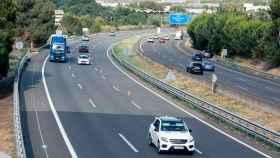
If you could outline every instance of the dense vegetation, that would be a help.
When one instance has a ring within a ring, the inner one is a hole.
[[[15,24],[16,10],[16,6],[15,1],[11,0],[1,0],[0,3],[0,79],[6,76],[9,66],[9,53],[11,52],[14,38],[15,32]]]
[[[140,5],[132,5],[128,7],[118,7],[114,8],[101,6],[93,0],[57,0],[56,2],[58,6],[64,10],[66,14],[62,22],[64,28],[68,33],[73,34],[81,34],[81,27],[85,27],[89,28],[91,32],[99,32],[104,26],[111,27],[111,29],[115,29],[119,26],[128,25],[143,25],[147,24],[156,25],[160,25],[160,19],[159,15],[148,15],[142,12],[136,12],[135,8],[148,9],[146,8],[152,9],[156,9],[163,10],[160,6],[153,2],[143,3],[138,4]]]
[[[188,27],[188,32],[193,42],[193,46],[198,49],[203,50],[209,50],[215,53],[220,53],[221,49],[226,48],[229,52],[229,56],[239,56],[249,58],[255,58],[267,61],[272,66],[276,66],[280,64],[280,48],[278,40],[278,33],[280,14],[280,5],[278,0],[273,0],[271,15],[273,22],[269,19],[265,20],[261,20],[253,18],[244,13],[234,12],[230,12],[222,11],[212,14],[205,14],[201,15],[194,19],[192,23]]]
[[[36,46],[43,44],[54,31],[54,20],[53,16],[54,14],[55,6],[52,0],[17,0],[17,14],[16,23],[18,32],[20,36],[24,37],[24,39],[31,42]]]

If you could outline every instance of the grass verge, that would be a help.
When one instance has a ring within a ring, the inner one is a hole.
[[[176,81],[169,81],[168,83],[180,89],[193,94],[205,100],[234,113],[250,120],[253,122],[257,122],[263,126],[279,132],[280,132],[280,125],[279,123],[280,117],[274,114],[252,105],[246,104],[235,99],[218,93],[213,94],[207,84],[202,84],[202,83],[175,70],[172,70],[176,77]],[[151,60],[137,53],[137,52],[134,48],[134,46],[141,37],[139,35],[134,37],[130,38],[123,41],[118,45],[114,48],[116,53],[119,57],[124,58],[132,64],[136,66],[141,69],[147,73],[160,79],[163,79],[166,75],[168,71],[166,67]],[[125,48],[129,51],[124,51]]]

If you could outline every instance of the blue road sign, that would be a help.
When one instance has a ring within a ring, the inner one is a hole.
[[[188,24],[191,20],[191,16],[181,13],[173,13],[175,14],[170,14],[169,17],[169,24],[174,25],[184,25]]]

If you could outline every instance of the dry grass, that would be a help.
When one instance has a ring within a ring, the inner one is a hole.
[[[212,93],[210,88],[208,85],[204,84],[175,70],[172,70],[176,77],[176,81],[169,81],[169,83],[183,90],[191,93],[201,98],[217,105],[252,121],[260,124],[276,131],[280,131],[280,126],[279,122],[280,120],[280,116],[277,116],[271,113],[267,112],[260,108],[243,103],[233,98],[219,94],[215,93],[215,94]],[[147,73],[162,79],[167,75],[168,69],[164,66],[155,62],[148,58],[144,57],[133,51],[133,44],[135,44],[140,37],[136,37],[123,41],[118,47],[118,52],[121,57],[122,53],[121,48],[130,48],[130,55],[128,59],[129,61]]]
[[[0,151],[4,152],[12,156],[13,157],[15,157],[15,146],[13,140],[13,132],[12,119],[13,109],[12,102],[12,98],[13,97],[9,96],[0,99]]]

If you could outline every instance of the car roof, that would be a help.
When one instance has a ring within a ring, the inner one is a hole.
[[[183,121],[180,119],[175,117],[167,116],[162,116],[158,118],[162,121]]]

